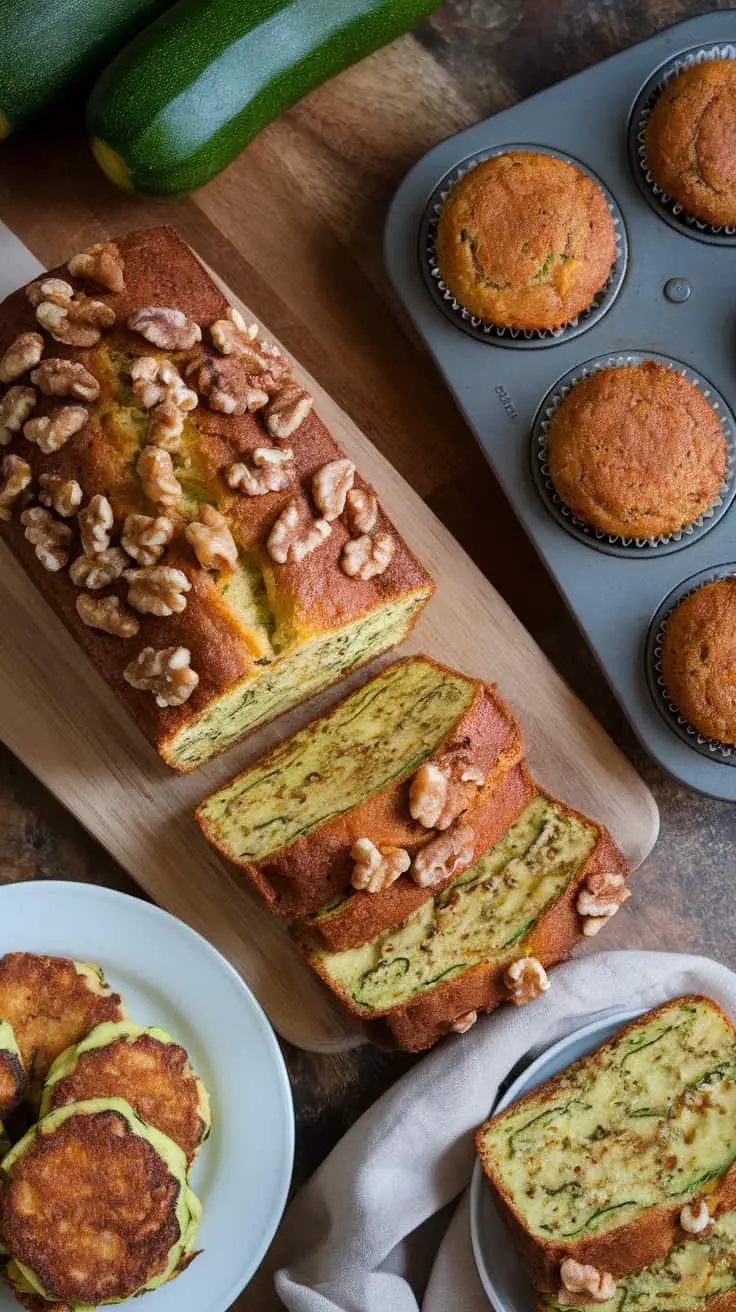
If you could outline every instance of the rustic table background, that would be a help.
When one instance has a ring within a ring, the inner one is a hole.
[[[635,896],[608,932],[605,944],[702,951],[736,967],[736,899],[729,896],[736,836],[736,809],[690,793],[667,778],[643,755],[547,576],[507,507],[486,464],[394,301],[383,269],[381,246],[385,213],[394,188],[417,157],[442,138],[676,22],[732,3],[709,0],[446,0],[434,17],[409,36],[334,80],[264,132],[228,170],[193,199],[161,205],[125,198],[107,183],[88,156],[80,107],[74,106],[1,145],[0,216],[48,266],[109,233],[169,220],[299,357],[447,524],[642,773],[656,795],[662,814],[661,842],[636,879]],[[129,879],[14,758],[0,746],[0,880],[61,879],[93,881],[135,893]],[[298,1121],[295,1184],[305,1179],[356,1117],[411,1064],[411,1059],[362,1049],[328,1058],[286,1048]],[[267,1264],[236,1306],[253,1312],[276,1308]]]

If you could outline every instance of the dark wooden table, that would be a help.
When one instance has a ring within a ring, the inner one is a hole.
[[[736,901],[730,886],[736,867],[736,808],[689,793],[668,779],[643,755],[562,603],[505,503],[476,446],[397,309],[382,269],[381,244],[386,207],[396,184],[417,156],[446,135],[541,89],[679,20],[731,4],[716,0],[447,0],[431,21],[313,95],[253,143],[235,165],[192,200],[161,207],[123,198],[100,176],[89,158],[77,107],[1,146],[0,215],[48,265],[101,235],[165,218],[174,223],[321,380],[452,530],[651,785],[661,809],[663,836],[635,882],[635,896],[607,932],[606,945],[702,951],[736,967]],[[61,879],[94,881],[135,893],[129,879],[6,750],[0,748],[0,880]],[[363,1049],[335,1057],[317,1057],[286,1047],[298,1120],[295,1184],[305,1180],[356,1117],[411,1065],[411,1059]],[[237,1305],[258,1312],[276,1307],[267,1265]],[[343,342],[360,351],[361,369],[357,372]],[[283,295],[270,292],[281,272]]]

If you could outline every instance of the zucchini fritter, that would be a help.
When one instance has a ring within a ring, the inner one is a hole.
[[[0,1018],[0,1120],[13,1111],[23,1096],[27,1085],[27,1077],[12,1025],[7,1021]],[[0,1124],[0,1144],[4,1133]]]

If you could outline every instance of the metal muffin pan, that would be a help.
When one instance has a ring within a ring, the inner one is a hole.
[[[736,45],[736,10],[707,14],[670,27],[656,36],[441,143],[420,160],[403,181],[393,201],[386,227],[386,258],[392,282],[464,414],[508,498],[587,639],[642,744],[665,770],[694,790],[726,800],[736,800],[736,769],[718,753],[704,753],[660,711],[647,672],[647,636],[653,619],[669,595],[692,577],[736,560],[736,506],[731,506],[674,550],[655,549],[613,554],[601,551],[583,535],[572,534],[549,509],[532,471],[531,433],[543,400],[586,362],[602,356],[661,355],[683,363],[726,405],[736,412],[736,259],[731,243],[709,241],[691,225],[671,223],[665,207],[646,198],[636,158],[629,153],[632,114],[640,112],[642,91],[666,64],[700,47],[728,47]],[[513,145],[552,150],[579,162],[601,180],[621,214],[628,241],[628,263],[621,288],[602,314],[580,319],[576,332],[535,340],[533,350],[508,350],[503,340],[468,334],[427,285],[427,232],[433,205],[447,180],[475,158]]]

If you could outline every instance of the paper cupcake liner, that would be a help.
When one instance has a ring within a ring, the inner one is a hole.
[[[685,69],[694,65],[718,59],[736,59],[736,46],[731,44],[694,47],[678,54],[659,67],[642,88],[634,104],[629,121],[629,151],[634,174],[645,197],[654,211],[677,230],[687,235],[713,244],[736,245],[736,226],[720,226],[709,224],[688,213],[681,205],[658,186],[650,171],[646,153],[645,132],[653,107],[663,90]]]
[[[693,370],[675,359],[652,352],[633,352],[597,357],[580,365],[561,378],[543,400],[533,423],[531,435],[531,458],[533,479],[546,508],[559,524],[573,537],[601,552],[622,557],[661,555],[681,549],[698,540],[713,528],[728,510],[736,494],[736,420],[724,398],[715,387]],[[605,368],[640,364],[648,360],[664,363],[693,383],[712,406],[722,423],[727,443],[727,475],[714,504],[696,519],[670,535],[642,538],[627,538],[602,531],[578,519],[556,491],[548,469],[548,431],[553,414],[577,383]]]
[[[628,242],[622,214],[614,198],[598,176],[574,157],[554,149],[530,144],[508,143],[496,149],[477,153],[469,157],[443,177],[429,199],[420,226],[420,264],[428,287],[435,301],[450,320],[475,339],[506,347],[526,349],[552,346],[581,334],[598,322],[614,302],[623,283],[628,255]],[[474,315],[456,299],[441,277],[436,254],[436,238],[441,211],[452,190],[462,177],[486,160],[517,150],[538,152],[572,164],[592,179],[603,193],[613,220],[616,240],[616,257],[607,282],[589,306],[566,324],[554,330],[524,330],[499,326]]]
[[[700,572],[683,581],[668,593],[652,618],[647,635],[645,653],[647,683],[654,702],[662,718],[680,739],[704,758],[731,766],[736,766],[736,747],[705,736],[680,713],[665,684],[662,668],[662,650],[666,627],[673,612],[679,603],[708,583],[736,575],[736,562],[711,567]]]

